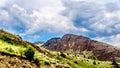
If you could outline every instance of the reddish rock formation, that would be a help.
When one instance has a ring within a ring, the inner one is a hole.
[[[62,51],[70,53],[75,53],[79,54],[86,50],[88,51],[92,51],[97,58],[101,60],[111,60],[111,59],[113,56],[117,58],[117,61],[120,61],[120,49],[117,48],[111,45],[100,42],[93,40],[90,39],[86,37],[75,35],[71,34],[67,34],[65,35],[61,38],[53,38],[49,40],[44,44],[45,48],[50,49],[48,50],[58,51]]]

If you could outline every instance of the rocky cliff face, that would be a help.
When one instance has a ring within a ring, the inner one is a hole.
[[[86,50],[88,51],[92,51],[93,53],[98,59],[103,60],[111,60],[113,56],[118,60],[116,61],[120,61],[120,49],[117,48],[111,45],[100,42],[93,40],[90,39],[86,37],[75,35],[71,34],[67,34],[65,35],[61,38],[53,38],[49,40],[44,44],[45,48],[50,49],[48,50],[58,51],[62,51],[66,52],[71,53],[79,54]]]

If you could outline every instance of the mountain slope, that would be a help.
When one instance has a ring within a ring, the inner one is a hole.
[[[38,67],[35,63],[31,62],[28,60],[24,58],[13,55],[2,52],[1,54],[0,52],[0,68],[38,68]]]
[[[8,43],[13,44],[26,46],[30,44],[31,43],[26,42],[28,41],[23,41],[22,39],[19,35],[13,34],[10,33],[3,30],[0,30],[0,39]]]
[[[2,59],[4,60],[0,62],[0,65],[1,67],[7,65],[4,63],[8,63],[9,66],[10,67],[16,66],[13,68],[20,68],[22,65],[23,67],[24,62],[26,62],[23,68],[27,66],[27,68],[53,68],[60,67],[64,68],[67,67],[71,67],[65,64],[60,63],[62,62],[56,62],[59,61],[57,58],[51,56],[55,54],[43,48],[39,48],[39,47],[29,42],[25,41],[23,41],[21,37],[15,34],[12,34],[3,30],[0,30],[0,53],[2,53],[4,54],[1,54],[1,58],[2,56],[6,58]],[[14,65],[9,64],[9,61],[12,61],[14,58],[14,56],[16,60],[16,58],[19,59],[14,61],[17,62],[18,62],[18,63],[14,63]],[[32,53],[35,52],[31,61],[29,58],[31,58],[28,56],[33,56],[30,54],[34,54]],[[17,67],[17,64],[19,63],[19,66]],[[34,52],[31,52],[31,48],[32,50]],[[9,59],[5,61],[4,61],[5,59]],[[4,68],[8,68],[8,67],[4,67]],[[29,66],[26,65],[28,64]]]
[[[53,38],[47,41],[44,45],[44,47],[50,50],[56,51],[60,51],[69,53],[80,54],[84,52],[85,51],[90,51],[100,60],[111,60],[113,56],[114,57],[115,57],[117,61],[120,61],[120,49],[108,44],[107,44],[93,40],[90,39],[86,37],[82,36],[75,35],[71,34],[67,34],[65,35],[61,38]]]
[[[74,54],[70,53],[62,52],[51,51],[44,48],[40,46],[37,46],[29,42],[23,41],[22,38],[21,38],[17,35],[12,34],[8,32],[1,30],[0,31],[0,67],[3,68],[112,68],[116,67],[111,63],[113,62],[104,61],[100,61],[96,59],[90,59],[86,58],[82,55],[78,54]]]

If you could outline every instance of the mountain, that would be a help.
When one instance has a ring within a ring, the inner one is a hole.
[[[19,35],[13,34],[12,34],[3,30],[0,30],[0,68],[50,68],[63,67],[61,68],[70,67],[65,64],[60,63],[62,62],[58,62],[58,60],[54,57],[50,58],[55,54],[56,56],[56,53],[53,53],[50,51],[41,47],[39,47],[29,42],[22,40],[22,39]]]
[[[86,37],[82,36],[75,35],[71,34],[67,34],[65,35],[61,38],[53,38],[47,41],[44,45],[44,47],[50,50],[55,51],[60,51],[69,53],[80,54],[84,53],[86,51],[92,52],[99,60],[104,60],[104,61],[108,60],[112,60],[112,57],[115,57],[117,61],[120,61],[120,49],[111,45],[100,42],[93,40],[90,39]]]
[[[3,30],[0,30],[0,68],[117,68],[115,67],[119,68],[120,63],[118,61],[117,63],[115,59],[114,58],[112,62],[110,61],[100,61],[94,57],[92,58],[94,59],[90,59],[86,57],[92,55],[92,52],[86,51],[83,52],[83,54],[78,54],[70,53],[73,51],[69,51],[69,53],[65,52],[67,51],[67,49],[63,51],[61,50],[63,52],[55,51],[51,51],[40,46],[35,45],[27,41],[24,41],[19,35],[13,34],[10,33]],[[55,45],[59,43],[57,42],[61,40],[61,38],[53,38],[53,40],[49,41],[54,43],[51,44],[54,44],[55,42]],[[48,44],[45,46],[44,47],[52,46],[54,45],[50,45],[50,42],[48,46]],[[64,43],[68,42],[64,40]],[[62,48],[61,46],[60,48]]]

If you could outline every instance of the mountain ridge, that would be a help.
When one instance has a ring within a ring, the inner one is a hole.
[[[53,51],[46,49],[42,47],[44,45],[40,46],[36,44],[37,45],[35,45],[29,42],[22,40],[22,39],[19,35],[13,34],[10,33],[3,30],[0,30],[0,67],[3,68],[3,67],[6,68],[113,68],[119,65],[119,62],[118,64],[116,63],[117,64],[112,64],[113,62],[109,61],[98,61],[100,60],[93,58],[95,59],[90,59],[85,56],[92,55],[92,53],[90,52],[84,52],[84,55],[80,54],[76,54],[68,53],[64,51],[63,52],[59,51]],[[58,38],[54,38],[52,39],[57,39],[57,41],[53,42],[56,43],[58,43],[56,42],[61,40]],[[65,42],[67,41],[62,40]],[[66,40],[66,35],[65,38]],[[115,63],[115,59],[114,62],[114,63]]]
[[[120,48],[118,48],[114,46],[104,43],[96,41],[97,40],[92,40],[89,38],[82,36],[71,34],[66,34],[62,37],[57,39],[55,38],[53,38],[49,40],[44,44],[45,48],[49,49],[50,50],[57,51],[61,51],[65,52],[64,51],[69,53],[73,53],[77,54],[75,53],[79,54],[83,52],[84,51],[92,51],[95,56],[100,60],[111,60],[113,56],[114,57],[118,60],[116,61],[120,61]]]

